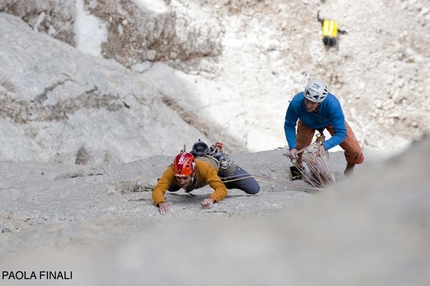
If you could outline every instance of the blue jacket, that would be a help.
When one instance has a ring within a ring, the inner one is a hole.
[[[333,126],[334,134],[330,139],[323,143],[326,150],[327,150],[343,142],[346,137],[346,128],[344,115],[339,101],[333,94],[329,93],[325,99],[320,105],[317,112],[306,112],[304,93],[300,92],[294,96],[288,107],[285,118],[284,129],[286,137],[290,150],[296,147],[296,123],[299,118],[303,124],[308,127],[316,130],[323,129],[331,125]]]

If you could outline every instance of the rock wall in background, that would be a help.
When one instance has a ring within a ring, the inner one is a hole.
[[[72,47],[42,34],[38,34],[29,29],[20,19],[3,12],[0,16],[2,54],[0,55],[2,84],[0,88],[0,96],[2,103],[0,111],[0,139],[2,146],[0,153],[1,160],[25,161],[52,161],[66,163],[94,164],[128,162],[158,154],[175,154],[182,148],[184,143],[194,143],[188,138],[201,138],[207,140],[211,135],[205,136],[205,132],[222,133],[221,127],[216,124],[205,127],[204,121],[200,124],[192,122],[199,119],[188,110],[181,110],[169,96],[162,94],[155,84],[145,77],[126,69],[116,62],[82,54]],[[175,77],[166,65],[164,69],[169,74],[170,84],[174,83]],[[190,93],[186,92],[188,100],[192,100]]]
[[[430,14],[425,1],[372,1],[348,3],[341,1],[222,1],[83,1],[40,1],[2,0],[0,10],[23,20],[26,25],[1,26],[3,36],[2,63],[4,67],[0,79],[2,95],[5,99],[2,112],[3,145],[9,146],[0,158],[4,160],[52,160],[73,163],[79,150],[86,149],[91,162],[124,162],[156,154],[173,155],[184,144],[189,145],[200,137],[210,141],[223,141],[230,152],[260,151],[284,146],[283,121],[288,102],[296,92],[301,91],[311,78],[320,77],[328,82],[329,88],[341,101],[347,118],[364,150],[398,149],[407,146],[411,140],[418,139],[429,127],[429,72]],[[328,50],[322,45],[319,22],[315,18],[319,9],[322,17],[334,18],[349,34],[340,36],[337,47]],[[91,70],[91,66],[104,65],[110,66],[117,61],[115,69],[128,78],[125,85],[134,88],[133,92],[124,91],[116,81],[117,75],[101,76],[99,70]],[[76,77],[101,81],[110,88],[108,92],[91,82],[77,89],[73,84]],[[148,108],[161,124],[142,123],[139,114],[146,118]],[[123,96],[149,99],[138,103],[138,108],[132,107]],[[119,121],[117,114],[132,109],[136,116]],[[109,128],[100,127],[92,123],[98,115]],[[57,52],[50,41],[66,42]],[[62,94],[61,107],[50,106],[58,100],[58,94]],[[96,137],[82,135],[79,130],[83,127]],[[79,114],[81,119],[76,123],[73,118]],[[63,60],[50,54],[62,54]],[[158,109],[158,102],[168,109]],[[148,83],[141,87],[142,78]],[[113,97],[118,100],[112,108]],[[96,105],[98,112],[91,112]]]

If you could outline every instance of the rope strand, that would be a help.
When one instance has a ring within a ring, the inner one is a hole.
[[[225,183],[227,183],[249,178],[260,179],[268,181],[295,187],[307,189],[312,190],[322,190],[322,189],[315,186],[311,187],[307,187],[298,185],[294,183],[275,179],[265,176],[261,176],[253,174],[248,174],[250,175],[239,175],[235,176],[223,177],[222,180]]]

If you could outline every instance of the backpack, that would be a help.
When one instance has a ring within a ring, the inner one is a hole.
[[[208,163],[216,169],[227,169],[231,166],[232,161],[228,155],[222,149],[224,144],[217,142],[209,148],[207,144],[199,139],[193,146],[190,153],[194,156],[196,161],[204,161]]]
[[[212,156],[208,155],[202,155],[204,156],[199,156],[195,157],[195,161],[203,161],[209,163],[214,169],[218,171],[220,169],[220,165],[219,161]]]

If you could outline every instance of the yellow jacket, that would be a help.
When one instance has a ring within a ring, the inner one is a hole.
[[[228,193],[228,191],[226,187],[217,174],[217,170],[213,168],[210,164],[204,161],[196,161],[195,170],[195,179],[197,180],[197,184],[196,189],[209,185],[215,191],[209,196],[216,201],[220,201],[226,197]],[[165,202],[164,195],[171,184],[175,182],[175,178],[173,168],[171,164],[164,172],[162,176],[159,180],[157,184],[154,188],[152,193],[152,197],[155,205],[157,205],[162,202]]]

